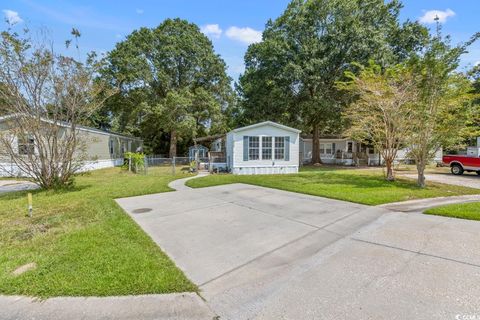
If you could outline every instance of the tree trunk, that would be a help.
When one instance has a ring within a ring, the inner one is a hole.
[[[320,151],[319,132],[319,128],[318,124],[314,124],[313,128],[312,147],[312,158],[311,163],[315,165],[316,164],[321,164]]]
[[[426,181],[424,173],[425,169],[425,162],[423,161],[417,161],[417,172],[418,174],[417,183],[420,188],[425,188],[426,184]]]
[[[172,158],[176,156],[177,150],[177,133],[175,129],[173,129],[170,133],[170,140],[169,153],[169,157]]]
[[[393,161],[391,159],[385,160],[385,161],[387,173],[386,180],[389,181],[393,181],[395,180],[393,166]]]

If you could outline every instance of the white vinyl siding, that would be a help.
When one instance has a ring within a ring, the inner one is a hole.
[[[268,174],[293,173],[298,172],[299,160],[299,144],[300,142],[299,133],[294,130],[285,129],[269,124],[239,131],[232,131],[227,134],[227,146],[226,151],[227,165],[233,174]],[[258,159],[253,160],[249,157],[250,153],[250,137],[258,137],[259,147],[258,145],[259,155]],[[283,151],[281,151],[282,159],[275,160],[275,137],[281,137],[283,140]]]

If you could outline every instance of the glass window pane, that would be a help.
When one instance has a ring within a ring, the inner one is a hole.
[[[326,143],[325,146],[325,152],[326,154],[330,154],[334,153],[332,151],[332,144],[330,143]]]
[[[266,136],[262,137],[262,159],[265,160],[271,160],[272,158],[272,137],[264,137]]]
[[[278,160],[283,160],[284,158],[284,150],[285,146],[284,141],[284,137],[275,137],[275,159]]]
[[[18,153],[22,155],[33,155],[35,150],[34,142],[34,138],[30,136],[19,136],[17,141]]]
[[[250,136],[249,139],[249,147],[248,151],[249,155],[249,160],[258,160],[259,158],[259,137],[257,136]]]

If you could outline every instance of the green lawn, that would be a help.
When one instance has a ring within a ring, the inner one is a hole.
[[[264,175],[246,176],[221,174],[209,176],[188,181],[187,185],[195,188],[212,186],[233,183],[244,183],[325,197],[371,205],[376,205],[393,202],[415,199],[480,193],[480,190],[470,188],[434,183],[428,183],[428,188],[422,189],[417,187],[414,180],[399,178],[394,182],[387,182],[383,177],[381,170],[362,170],[342,169],[326,167],[305,167],[299,174],[285,175]]]
[[[116,198],[168,191],[167,183],[183,175],[172,176],[168,168],[152,168],[147,176],[130,174],[117,168],[96,171],[77,178],[75,188],[69,191],[55,192],[33,191],[34,207],[33,218],[26,218],[27,201],[25,192],[0,195],[0,294],[16,294],[36,296],[44,298],[54,296],[102,296],[194,291],[198,290],[158,247],[122,210],[112,199]],[[35,261],[37,269],[14,277],[11,272],[21,265]]]
[[[480,202],[471,202],[473,203],[455,204],[449,205],[433,208],[426,211],[425,210],[425,214],[437,215],[464,219],[475,220],[480,220]]]

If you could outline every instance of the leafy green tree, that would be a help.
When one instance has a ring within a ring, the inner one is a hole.
[[[230,80],[227,76],[225,63],[214,51],[211,41],[202,33],[196,25],[180,19],[168,19],[154,29],[144,28],[135,31],[115,47],[107,56],[109,66],[103,71],[103,76],[110,80],[112,86],[120,88],[120,92],[109,101],[109,111],[116,116],[112,126],[118,130],[142,136],[153,150],[158,150],[166,134],[169,139],[169,156],[177,155],[177,141],[194,137],[197,133],[206,132],[212,127],[212,122],[223,122],[222,112],[228,104],[231,95]]]
[[[472,102],[469,106],[466,113],[466,125],[461,133],[464,138],[464,142],[469,145],[476,145],[478,136],[480,138],[480,65],[477,65],[469,71],[467,75],[472,82]]]
[[[6,97],[6,93],[7,89],[4,84],[0,83],[0,116],[6,115],[8,111],[7,108],[8,99]]]
[[[461,55],[465,53],[468,47],[480,37],[480,33],[475,34],[468,42],[455,46],[450,46],[450,37],[442,38],[439,22],[437,24],[437,33],[430,40],[426,47],[411,61],[414,72],[417,76],[419,95],[417,103],[413,104],[410,112],[412,129],[407,141],[411,155],[416,162],[418,177],[417,182],[420,187],[425,187],[425,179],[424,172],[426,166],[440,147],[448,148],[462,142],[461,130],[465,128],[467,110],[472,101],[472,88],[471,83],[465,75],[456,71],[459,64]]]
[[[363,141],[373,145],[385,162],[386,170],[386,179],[394,182],[394,161],[400,148],[404,145],[405,141],[411,130],[410,113],[412,104],[416,102],[418,93],[414,76],[409,68],[405,64],[397,65],[383,69],[372,62],[368,66],[362,67],[358,75],[348,72],[347,76],[349,81],[338,83],[338,87],[357,97],[345,110],[344,115],[352,123],[347,133],[358,141]]]
[[[345,102],[344,96],[339,93],[335,83],[344,79],[345,71],[357,71],[352,62],[366,64],[371,58],[383,66],[397,63],[419,47],[428,35],[426,29],[416,23],[408,22],[400,26],[398,20],[401,4],[397,0],[386,2],[379,0],[370,1],[354,0],[293,0],[282,15],[274,21],[269,21],[263,34],[263,41],[250,46],[245,56],[246,72],[240,79],[240,93],[242,101],[242,121],[263,119],[268,118],[296,125],[313,134],[312,163],[320,163],[320,158],[318,138],[321,131],[325,133],[339,131],[344,124],[340,115]]]

